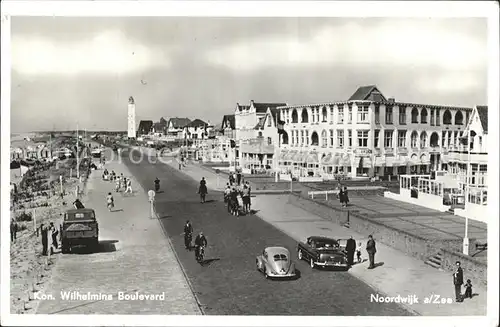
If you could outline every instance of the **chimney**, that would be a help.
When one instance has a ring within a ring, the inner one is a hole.
[[[395,102],[395,98],[393,97],[389,98],[388,97],[388,102],[393,103]]]

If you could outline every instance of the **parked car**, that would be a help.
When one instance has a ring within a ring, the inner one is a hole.
[[[64,220],[62,226],[62,253],[69,253],[72,247],[79,246],[88,246],[95,250],[98,247],[99,243],[98,239],[99,231],[98,223],[93,209],[85,208],[81,209],[68,209],[64,215]]]
[[[266,247],[263,251],[261,255],[257,256],[256,261],[257,270],[262,272],[266,278],[293,278],[297,276],[295,265],[291,260],[289,250],[283,247]]]
[[[328,267],[333,268],[342,268],[346,270],[349,268],[347,256],[345,249],[345,245],[341,247],[341,242],[345,244],[344,240],[340,240],[319,236],[312,236],[307,238],[306,242],[301,242],[298,244],[297,251],[299,260],[305,260],[309,262],[311,268],[321,267],[324,268]]]

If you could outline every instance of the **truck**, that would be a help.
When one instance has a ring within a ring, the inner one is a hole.
[[[99,229],[98,222],[95,215],[95,210],[88,208],[83,208],[81,209],[70,209],[65,212],[62,227],[62,253],[70,253],[72,248],[78,246],[85,246],[93,250],[97,249],[99,242],[98,238],[99,234]]]

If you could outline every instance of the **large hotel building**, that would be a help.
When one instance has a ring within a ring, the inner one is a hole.
[[[384,96],[375,85],[361,87],[346,101],[317,104],[286,106],[278,107],[280,118],[284,123],[284,131],[280,134],[279,147],[277,155],[279,172],[300,177],[320,177],[324,179],[333,179],[338,173],[350,176],[384,177],[415,173],[422,174],[447,168],[449,162],[454,156],[449,153],[459,148],[460,140],[474,108],[400,102]]]

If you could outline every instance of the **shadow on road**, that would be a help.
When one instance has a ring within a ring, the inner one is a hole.
[[[374,264],[374,270],[376,268],[384,265],[384,262],[379,262]]]
[[[116,209],[118,210],[112,210],[109,212],[122,212],[125,210],[121,209]]]
[[[213,262],[218,261],[221,259],[219,258],[213,258],[211,259],[207,259],[203,260],[200,264],[203,266],[208,266],[212,264]]]
[[[120,242],[117,240],[102,240],[104,241],[99,241],[99,245],[95,248],[81,246],[83,247],[75,247],[71,249],[71,254],[85,254],[100,253],[104,253],[115,252],[116,248],[115,243],[116,243]]]

